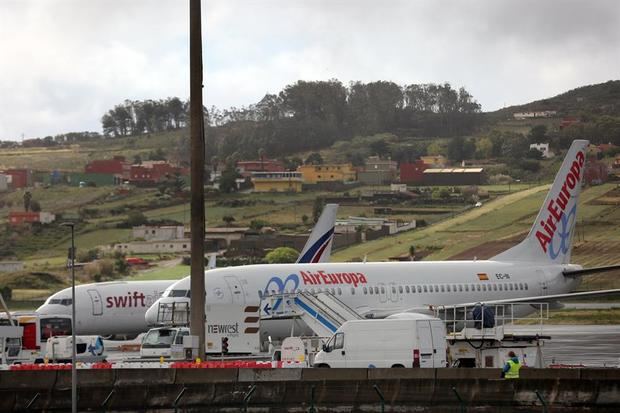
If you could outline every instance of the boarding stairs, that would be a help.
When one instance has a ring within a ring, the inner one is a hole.
[[[190,304],[186,302],[173,302],[171,303],[160,303],[158,308],[157,319],[157,325],[166,326],[189,326],[190,310]]]
[[[364,318],[332,294],[328,292],[313,293],[300,291],[295,293],[271,293],[263,296],[261,307],[261,320],[272,319],[300,318],[317,335],[323,337],[329,337],[345,322],[351,320],[360,320]]]

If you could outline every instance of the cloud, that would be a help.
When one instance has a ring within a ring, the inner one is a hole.
[[[247,105],[256,102],[266,93],[275,93],[294,81],[337,78],[346,84],[351,81],[389,80],[402,84],[449,81],[455,86],[465,86],[487,110],[547,97],[586,84],[597,83],[617,77],[620,57],[616,50],[620,39],[620,3],[607,0],[592,2],[565,0],[561,2],[472,0],[466,2],[455,0],[392,0],[388,2],[365,0],[211,0],[202,2],[205,76],[205,104],[222,107]],[[0,4],[0,74],[0,139],[17,139],[19,135],[42,136],[77,130],[100,130],[99,120],[105,111],[124,100],[189,96],[188,39],[188,2],[175,0],[90,0],[86,2],[74,0],[3,0]]]

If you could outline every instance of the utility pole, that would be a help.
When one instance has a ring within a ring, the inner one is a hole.
[[[203,359],[205,353],[205,283],[204,246],[205,224],[204,185],[204,171],[205,157],[203,103],[202,95],[203,81],[201,23],[201,0],[190,0],[190,109],[191,161],[191,266],[191,287],[190,325],[191,335],[197,336],[199,341],[198,356]]]

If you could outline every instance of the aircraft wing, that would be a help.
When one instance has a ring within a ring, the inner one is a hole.
[[[398,313],[419,313],[433,315],[433,308],[441,307],[446,309],[461,308],[472,308],[477,305],[483,304],[488,305],[498,305],[514,303],[547,303],[554,305],[560,300],[580,298],[588,298],[609,296],[620,295],[620,289],[610,289],[606,290],[590,291],[583,292],[559,294],[540,296],[532,296],[528,297],[481,301],[440,306],[431,304],[424,305],[399,311],[380,311],[375,310],[368,313],[372,313],[374,318],[384,318],[390,315]]]
[[[620,295],[620,289],[610,289],[606,290],[591,291],[571,293],[537,296],[505,299],[484,301],[470,303],[466,303],[444,306],[452,308],[464,306],[471,307],[477,304],[496,305],[511,303],[534,303],[553,302],[561,300],[579,298],[587,298]]]
[[[610,265],[612,266],[607,266],[595,267],[586,269],[574,270],[567,270],[563,271],[563,275],[567,277],[578,277],[586,275],[595,274],[599,273],[612,271],[616,270],[620,270],[620,265]]]

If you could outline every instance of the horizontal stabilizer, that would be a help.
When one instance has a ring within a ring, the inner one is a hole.
[[[610,265],[612,266],[607,266],[595,267],[586,269],[574,270],[569,270],[563,271],[563,275],[567,277],[578,277],[593,274],[608,272],[616,270],[620,270],[620,265]]]

